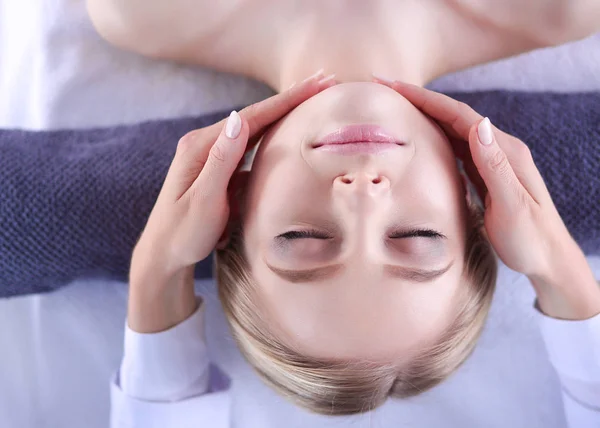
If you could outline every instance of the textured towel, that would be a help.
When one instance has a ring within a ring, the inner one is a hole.
[[[131,252],[155,201],[180,137],[190,130],[208,125],[224,117],[226,112],[195,118],[156,121],[104,129],[37,132],[14,130],[0,130],[0,293],[2,297],[53,290],[79,277],[97,276],[126,279]],[[470,94],[452,94],[491,119],[498,127],[523,139],[530,147],[558,208],[570,231],[587,253],[600,251],[600,137],[600,93],[558,94],[503,92],[483,92]],[[197,277],[210,277],[211,261],[206,260],[198,265]]]

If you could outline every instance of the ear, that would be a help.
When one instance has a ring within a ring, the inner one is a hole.
[[[230,210],[229,218],[226,227],[221,236],[216,246],[216,249],[223,249],[227,247],[233,225],[238,224],[241,220],[241,205],[242,197],[245,192],[249,175],[249,171],[242,171],[238,170],[231,178],[228,189],[228,199]]]

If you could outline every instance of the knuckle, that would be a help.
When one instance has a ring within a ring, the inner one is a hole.
[[[493,153],[488,159],[487,163],[490,170],[495,174],[503,176],[509,174],[510,167],[506,155],[502,152],[498,150]]]
[[[465,116],[474,112],[474,111],[469,105],[465,103],[460,101],[456,101],[456,109],[457,115],[458,117]]]
[[[250,124],[254,124],[256,116],[258,116],[261,110],[261,104],[265,102],[264,101],[261,103],[253,104],[243,109],[240,113],[247,121]]]
[[[210,154],[208,160],[213,166],[218,167],[219,167],[226,162],[226,155],[224,151],[220,146],[219,144],[215,144],[211,147]]]
[[[256,115],[260,108],[261,104],[265,102],[266,100],[261,102],[253,104],[252,104],[244,108],[240,113],[243,112],[246,116],[250,117]]]
[[[215,143],[211,148],[210,153],[213,160],[219,163],[222,163],[226,161],[227,157],[225,152],[219,143]]]
[[[532,154],[530,149],[526,144],[519,140],[517,140],[516,143],[515,149],[517,154],[520,159],[527,160],[532,159]]]
[[[208,191],[206,190],[210,188],[209,186],[200,186],[194,185],[190,190],[190,201],[203,203],[210,199],[210,195]]]
[[[524,212],[528,213],[528,215],[531,215],[530,204],[530,199],[526,193],[521,191],[519,191],[517,197],[516,197],[518,209]]]
[[[193,131],[189,132],[179,139],[177,146],[177,151],[182,152],[188,152],[194,144],[197,138],[197,131]]]

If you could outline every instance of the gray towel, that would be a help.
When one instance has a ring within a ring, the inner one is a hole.
[[[190,130],[211,124],[226,116],[227,111],[197,118],[152,121],[134,125],[100,129],[33,132],[18,130],[0,130],[0,297],[51,291],[81,277],[104,277],[126,280],[131,252],[143,228],[162,184],[179,138]],[[569,94],[494,92],[450,95],[465,101],[492,120],[498,127],[523,139],[530,147],[558,208],[570,231],[587,253],[600,251],[600,104],[600,94]],[[211,259],[198,264],[196,277],[211,276]]]

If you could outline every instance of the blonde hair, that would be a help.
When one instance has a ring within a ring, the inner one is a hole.
[[[220,299],[233,335],[243,355],[268,385],[297,404],[313,412],[330,415],[350,415],[372,410],[381,405],[389,396],[402,398],[416,395],[439,384],[457,369],[467,358],[473,350],[484,325],[492,299],[497,273],[497,261],[491,246],[483,234],[482,210],[474,205],[470,205],[463,277],[467,279],[461,305],[454,319],[435,344],[421,351],[419,355],[401,369],[392,363],[385,365],[367,362],[326,360],[304,356],[284,344],[269,332],[269,327],[263,320],[254,301],[254,283],[245,257],[241,230],[233,233],[227,248],[216,252],[216,273]]]

